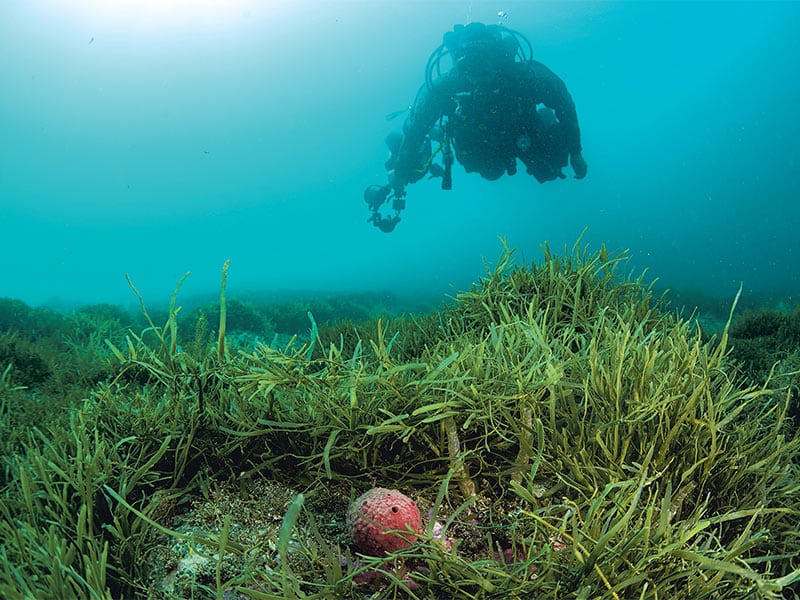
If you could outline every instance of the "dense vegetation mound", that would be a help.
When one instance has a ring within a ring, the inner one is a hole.
[[[750,385],[729,353],[729,327],[709,342],[692,321],[680,319],[644,281],[619,273],[626,257],[576,246],[556,256],[545,245],[542,263],[515,265],[508,247],[486,277],[434,314],[314,326],[308,339],[233,349],[226,342],[224,279],[217,331],[198,318],[191,340],[179,337],[175,294],[164,326],[154,323],[145,310],[146,328],[107,344],[115,363],[107,379],[92,382],[83,402],[64,419],[37,423],[20,418],[17,407],[32,398],[5,375],[0,381],[0,425],[15,430],[14,444],[4,446],[0,516],[0,596],[7,598],[493,598],[497,597],[634,598],[792,598],[799,582],[800,438],[788,414],[790,386]],[[421,506],[426,528],[413,545],[385,557],[359,556],[346,536],[345,513],[348,502],[375,485],[402,490]]]

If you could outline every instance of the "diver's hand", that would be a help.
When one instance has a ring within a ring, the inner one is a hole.
[[[391,187],[394,191],[396,196],[403,197],[405,192],[405,186],[408,180],[408,179],[396,170],[393,170],[388,172],[388,182]]]
[[[580,153],[572,153],[570,156],[570,163],[573,170],[575,174],[575,178],[582,179],[586,176],[588,168],[586,162]]]

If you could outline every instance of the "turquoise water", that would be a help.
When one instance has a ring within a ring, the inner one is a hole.
[[[124,275],[128,272],[147,301],[165,299],[186,270],[185,294],[216,292],[223,262],[230,257],[229,290],[390,291],[434,297],[467,287],[500,252],[501,234],[527,260],[539,259],[539,243],[572,244],[586,227],[585,242],[631,249],[635,267],[646,268],[667,287],[730,298],[742,282],[745,297],[780,296],[795,303],[800,295],[798,181],[800,84],[800,3],[591,2],[253,1],[8,1],[0,7],[0,247],[4,258],[0,294],[36,305],[133,301]],[[368,184],[385,182],[383,137],[402,122],[384,117],[409,105],[422,81],[427,58],[453,24],[472,21],[501,22],[529,37],[536,57],[564,78],[577,104],[589,176],[541,185],[523,172],[490,183],[455,167],[453,191],[443,192],[435,180],[411,185],[402,223],[388,236],[370,225],[362,194]]]

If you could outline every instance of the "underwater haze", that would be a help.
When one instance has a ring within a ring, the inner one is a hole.
[[[544,240],[557,249],[582,237],[585,243],[632,250],[632,266],[645,269],[665,287],[715,297],[731,297],[742,284],[745,296],[796,301],[800,293],[799,139],[800,3],[791,2],[335,1],[6,0],[0,7],[0,244],[3,256],[0,296],[54,306],[108,302],[128,305],[134,298],[124,276],[127,272],[147,303],[165,300],[186,271],[182,295],[217,293],[224,261],[230,259],[228,291],[293,292],[383,291],[437,298],[469,287],[500,254],[503,235],[521,259],[538,261]],[[564,79],[576,103],[589,176],[540,184],[523,172],[491,182],[454,166],[452,191],[442,191],[436,179],[410,185],[402,222],[388,235],[371,226],[362,193],[367,185],[386,182],[384,136],[401,127],[404,115],[390,121],[386,116],[409,105],[423,81],[427,58],[456,23],[502,23],[529,38],[535,57]]]

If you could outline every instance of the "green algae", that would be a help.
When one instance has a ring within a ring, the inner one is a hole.
[[[293,339],[280,348],[263,345],[236,352],[226,345],[226,311],[222,307],[216,339],[202,323],[191,342],[180,344],[177,287],[162,325],[156,324],[138,295],[148,325],[106,346],[117,364],[114,378],[93,386],[65,424],[28,428],[18,450],[3,455],[4,481],[0,520],[0,594],[4,597],[219,597],[272,598],[450,597],[701,598],[788,598],[799,579],[800,439],[789,414],[790,394],[767,379],[752,386],[730,358],[728,325],[716,339],[706,340],[693,322],[680,319],[642,278],[622,274],[626,253],[591,252],[579,242],[559,255],[544,246],[542,263],[517,265],[508,247],[482,280],[433,315],[313,328],[309,341]],[[349,546],[342,522],[347,501],[374,483],[403,489],[432,514],[425,533],[415,545],[386,557],[360,557]],[[206,554],[206,572],[171,588],[154,584],[149,556],[155,552],[171,565],[181,562],[176,540]],[[234,497],[251,498],[265,480],[289,490],[265,517],[232,510]],[[216,510],[216,518],[186,534],[179,523]],[[376,585],[358,584],[360,574],[383,573]],[[453,548],[432,533],[439,519]],[[246,534],[247,524],[268,534]],[[5,389],[17,395],[5,372]]]

